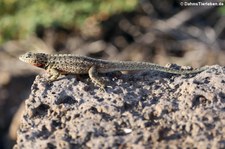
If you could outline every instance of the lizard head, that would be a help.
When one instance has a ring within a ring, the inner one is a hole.
[[[22,61],[38,67],[44,68],[47,63],[48,56],[46,55],[48,54],[42,53],[36,53],[28,52],[24,54],[20,56],[19,55],[19,59]]]

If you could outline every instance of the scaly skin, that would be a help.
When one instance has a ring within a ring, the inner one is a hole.
[[[20,59],[20,60],[33,65],[44,69],[47,70],[50,75],[49,77],[49,81],[53,81],[57,79],[58,78],[60,74],[88,74],[92,81],[98,85],[102,88],[106,87],[105,86],[102,79],[98,77],[98,73],[104,73],[116,71],[137,70],[152,70],[164,72],[174,74],[189,74],[198,73],[203,71],[207,69],[208,68],[203,67],[198,69],[190,70],[177,70],[161,66],[156,64],[145,62],[120,61],[110,61],[98,59],[96,59],[84,56],[78,56],[70,54],[54,54],[36,53],[28,52],[18,58]]]

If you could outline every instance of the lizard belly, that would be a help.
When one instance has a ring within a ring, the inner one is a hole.
[[[62,74],[87,74],[89,69],[88,69],[84,67],[76,67],[67,65],[66,67],[57,67],[56,69]]]

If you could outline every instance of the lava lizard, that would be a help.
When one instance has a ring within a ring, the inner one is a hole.
[[[46,70],[49,74],[48,81],[52,81],[56,80],[59,76],[61,74],[89,74],[90,79],[91,77],[92,82],[104,89],[105,88],[105,84],[102,79],[98,76],[98,73],[106,73],[115,71],[148,70],[152,70],[169,73],[174,74],[189,74],[198,73],[203,71],[207,68],[206,67],[198,68],[200,69],[188,70],[178,70],[165,67],[156,64],[145,62],[120,61],[112,61],[97,59],[92,58],[84,56],[78,56],[70,54],[54,54],[36,53],[28,52],[18,58],[20,59],[20,60]]]

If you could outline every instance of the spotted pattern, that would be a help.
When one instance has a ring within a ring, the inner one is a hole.
[[[96,67],[97,72],[102,73],[110,72],[114,71],[133,70],[153,70],[170,73],[177,74],[183,74],[198,73],[208,68],[202,68],[191,70],[178,70],[165,67],[156,64],[144,62],[119,61],[110,61],[98,59],[96,59],[84,56],[78,56],[70,54],[54,54],[50,55],[43,53],[34,53],[28,52],[19,58],[23,61],[45,69],[49,69],[49,68],[58,70],[59,72],[77,74],[87,74],[89,70],[92,66]]]
[[[19,58],[20,60],[33,65],[38,67],[45,68],[46,64],[48,63],[49,55],[48,55],[44,53],[36,53],[29,52],[25,53],[26,54],[20,56]]]

